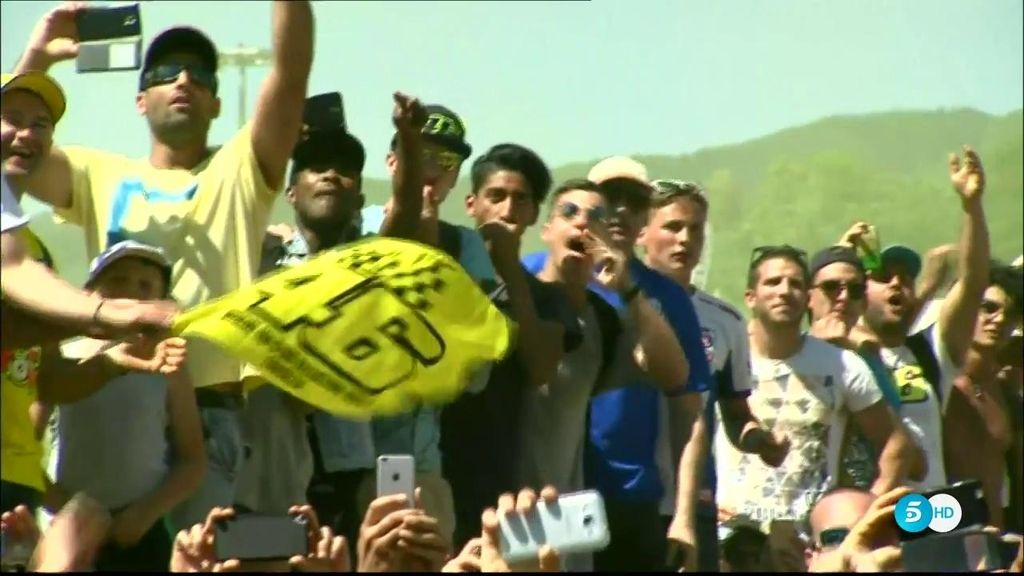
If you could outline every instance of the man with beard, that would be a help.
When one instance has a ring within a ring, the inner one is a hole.
[[[722,415],[721,428],[731,444],[741,451],[757,454],[770,466],[780,465],[789,449],[788,443],[763,428],[751,412],[746,398],[750,395],[750,365],[746,328],[739,312],[729,304],[697,288],[692,282],[692,275],[702,257],[709,206],[709,202],[702,188],[695,183],[670,180],[658,180],[651,183],[654,189],[649,220],[640,233],[639,243],[646,250],[645,263],[674,281],[691,295],[701,327],[702,342],[713,374],[713,380],[705,401],[701,443],[706,451],[696,515],[697,569],[701,571],[716,571],[719,565],[718,510],[715,501],[716,479],[713,449],[716,430],[716,404]],[[667,427],[663,422],[659,440],[659,467],[665,491],[660,512],[669,527],[677,511],[675,476],[685,476],[684,467],[695,463],[681,461],[676,468],[670,454]],[[670,532],[670,538],[680,537]]]
[[[857,355],[801,332],[801,323],[807,311],[810,276],[804,252],[790,246],[764,246],[752,251],[745,301],[752,314],[749,330],[753,388],[749,401],[754,416],[777,436],[784,436],[791,446],[788,456],[779,468],[767,467],[758,456],[734,451],[729,445],[721,442],[718,462],[719,504],[758,521],[769,521],[769,546],[773,567],[779,571],[804,571],[804,546],[797,533],[797,524],[820,494],[835,486],[839,473],[839,454],[848,422],[851,418],[861,432],[871,438],[885,457],[879,461],[878,487],[891,487],[905,477],[909,440],[897,427],[867,364]]]
[[[135,105],[150,127],[151,149],[145,161],[79,147],[53,148],[35,173],[11,180],[13,185],[52,205],[60,216],[84,228],[88,255],[93,258],[109,246],[128,238],[163,249],[172,265],[172,297],[186,309],[249,284],[257,272],[261,243],[271,207],[283,183],[289,159],[301,131],[303,104],[313,56],[314,33],[312,9],[308,1],[277,1],[272,4],[273,63],[257,100],[253,120],[219,149],[208,146],[209,127],[220,111],[217,74],[218,54],[213,42],[195,28],[175,27],[158,35],[145,52]],[[203,340],[190,340],[188,353],[190,371],[207,436],[208,471],[202,488],[171,516],[177,526],[190,526],[205,519],[210,508],[233,504],[236,475],[243,461],[237,412],[242,405],[240,362]],[[77,16],[86,6],[69,2],[45,14],[34,30],[16,72],[44,71],[57,62],[73,58],[78,50]]]
[[[943,437],[944,413],[973,337],[980,303],[989,281],[989,239],[982,201],[985,182],[980,158],[972,149],[965,147],[963,161],[952,153],[949,160],[949,174],[963,211],[961,237],[957,253],[959,279],[942,302],[937,323],[922,332],[907,335],[918,311],[914,282],[921,268],[921,261],[917,253],[906,247],[892,246],[881,252],[882,268],[869,273],[867,285],[867,306],[860,325],[869,337],[879,343],[882,361],[892,373],[900,392],[901,416],[918,444],[924,449],[927,461],[927,476],[915,487],[922,490],[940,487],[948,483],[944,460]]]
[[[944,418],[944,458],[949,483],[974,478],[981,482],[989,512],[989,524],[998,528],[1006,528],[1007,520],[1004,516],[1004,476],[1008,453],[1011,449],[1013,433],[1009,411],[1014,404],[1006,395],[996,376],[1004,368],[1000,352],[1012,342],[1011,334],[1021,321],[1022,283],[1021,269],[1004,266],[992,266],[990,285],[986,288],[977,317],[973,339],[963,364],[964,375],[954,381]]]

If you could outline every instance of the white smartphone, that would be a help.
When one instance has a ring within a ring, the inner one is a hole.
[[[382,455],[377,458],[377,497],[399,494],[406,495],[410,507],[415,505],[415,458],[410,455]]]
[[[499,518],[502,556],[510,565],[535,560],[540,549],[545,543],[561,554],[594,552],[604,549],[610,542],[610,534],[603,499],[598,491],[588,490],[560,496],[556,504],[549,505],[539,500],[533,511],[527,515],[512,514]]]

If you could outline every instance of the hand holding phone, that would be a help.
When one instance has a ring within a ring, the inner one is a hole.
[[[930,499],[936,495],[943,494],[950,496],[959,506],[961,514],[960,519],[956,526],[949,529],[947,533],[961,528],[986,526],[989,522],[988,508],[981,483],[976,480],[967,480],[925,492],[921,495],[926,499]],[[928,528],[915,532],[908,531],[900,528],[899,532],[900,540],[905,542],[924,538],[938,533]]]
[[[589,490],[559,496],[554,502],[543,498],[525,513],[521,512],[522,506],[513,511],[507,508],[498,513],[501,555],[508,564],[512,565],[536,560],[542,548],[548,546],[560,555],[571,553],[585,553],[603,550],[610,542],[610,533],[602,497],[598,491]]]

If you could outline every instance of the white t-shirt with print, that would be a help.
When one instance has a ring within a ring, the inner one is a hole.
[[[8,184],[6,177],[0,176],[0,234],[15,229],[26,224],[29,221],[25,217],[18,202]]]
[[[941,398],[941,404],[931,385],[924,377],[919,362],[907,346],[881,349],[881,360],[892,373],[899,392],[901,401],[900,414],[903,421],[926,454],[928,473],[921,483],[911,483],[912,488],[923,490],[941,487],[947,483],[944,465],[942,429],[942,419],[955,379],[959,374],[959,370],[946,351],[941,338],[937,338],[939,324],[934,324],[923,332],[938,363],[941,374],[939,385]]]
[[[718,398],[722,397],[725,388],[735,392],[743,392],[751,390],[751,381],[748,336],[743,316],[732,306],[726,302],[702,291],[697,291],[691,296],[701,329],[701,338],[711,371],[714,386],[718,388]],[[676,468],[673,464],[668,426],[669,421],[667,403],[662,396],[660,403],[661,414],[657,456],[660,479],[665,492],[660,505],[660,512],[669,517],[674,514],[677,488]],[[718,415],[717,433],[723,434],[720,415]],[[705,405],[710,399],[710,393],[706,392],[702,394]]]
[[[853,352],[842,349],[811,336],[805,336],[803,347],[796,355],[784,360],[764,359],[751,350],[753,390],[748,400],[752,412],[765,427],[788,436],[791,443],[790,451],[780,467],[772,468],[764,464],[758,455],[741,453],[732,446],[723,433],[715,436],[718,482],[718,501],[720,505],[751,516],[755,520],[794,520],[803,518],[820,495],[835,485],[838,476],[841,447],[849,416],[882,401],[882,394],[866,363]]]

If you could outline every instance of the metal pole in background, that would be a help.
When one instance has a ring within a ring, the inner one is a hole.
[[[224,50],[219,53],[219,67],[224,68],[238,68],[240,75],[238,102],[239,106],[238,114],[239,128],[245,125],[247,109],[246,97],[247,83],[247,68],[267,65],[271,62],[272,52],[267,49],[239,45],[237,49],[231,50]]]

